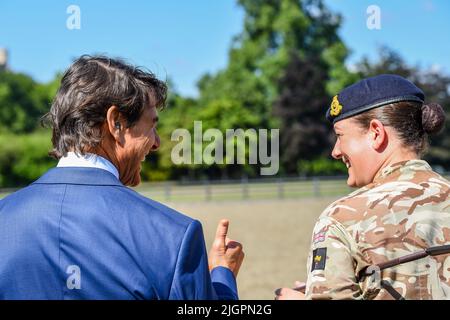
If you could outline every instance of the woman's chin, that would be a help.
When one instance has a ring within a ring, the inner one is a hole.
[[[357,187],[356,181],[355,180],[351,174],[349,174],[349,176],[347,180],[347,185],[350,187]]]

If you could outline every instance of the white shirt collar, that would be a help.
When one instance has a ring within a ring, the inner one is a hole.
[[[59,159],[57,167],[86,167],[102,169],[107,171],[111,173],[119,180],[119,174],[117,168],[108,160],[98,155],[90,153],[86,153],[85,155],[78,155],[73,152],[68,152],[66,156]]]

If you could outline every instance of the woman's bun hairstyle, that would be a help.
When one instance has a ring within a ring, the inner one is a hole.
[[[445,113],[443,109],[439,104],[435,103],[428,104],[424,104],[422,107],[422,125],[423,129],[426,133],[430,135],[439,133],[443,129],[445,122]]]

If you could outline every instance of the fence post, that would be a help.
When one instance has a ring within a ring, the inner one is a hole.
[[[206,201],[210,201],[212,196],[211,191],[209,180],[205,180],[204,182],[205,190],[205,199]]]
[[[284,197],[284,182],[282,178],[279,178],[278,181],[278,197],[279,199],[283,199]]]
[[[314,177],[313,180],[313,189],[314,197],[319,197],[321,196],[320,191],[320,179],[318,177]]]
[[[171,188],[170,183],[166,183],[165,186],[165,197],[166,201],[170,201],[171,195]]]
[[[242,187],[242,199],[246,200],[247,199],[249,198],[248,183],[248,179],[245,175],[242,179],[241,183]]]

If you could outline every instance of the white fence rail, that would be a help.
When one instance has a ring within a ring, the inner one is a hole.
[[[310,198],[331,197],[336,197],[345,195],[355,190],[347,186],[345,176],[336,176],[334,177],[317,177],[307,178],[297,177],[230,180],[181,181],[179,182],[172,181],[168,182],[150,182],[144,183],[134,189],[145,196],[158,201],[189,202],[218,201],[238,201],[257,200]],[[17,189],[0,189],[0,199],[10,193]],[[444,175],[450,179],[450,172]]]
[[[330,178],[316,178],[310,179],[293,178],[277,179],[250,180],[244,179],[240,181],[207,181],[192,183],[176,183],[172,182],[160,183],[147,183],[135,189],[146,196],[159,201],[217,201],[250,200],[277,199],[288,199],[306,197],[338,196],[348,193],[352,190],[346,184],[344,177]]]

